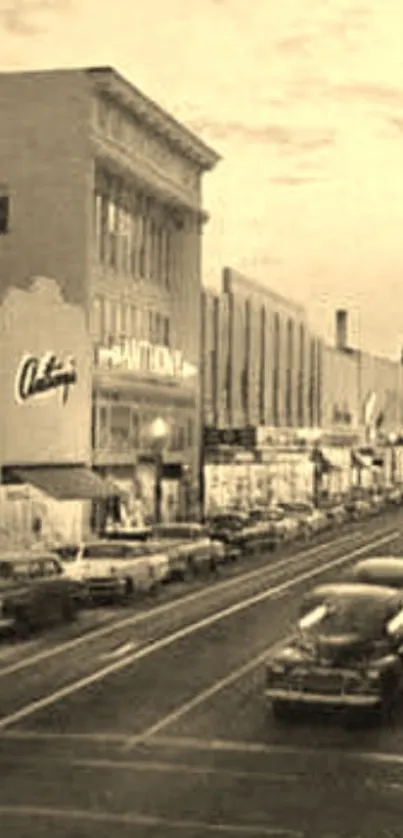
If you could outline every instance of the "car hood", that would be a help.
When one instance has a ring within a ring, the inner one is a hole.
[[[289,646],[279,651],[275,661],[292,665],[296,663],[320,663],[338,666],[345,664],[356,663],[368,657],[372,645],[371,641],[357,633],[340,633],[336,634],[320,634],[305,636],[297,639]]]

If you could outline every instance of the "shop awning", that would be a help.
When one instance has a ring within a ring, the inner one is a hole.
[[[47,494],[59,500],[87,500],[102,499],[121,495],[121,489],[110,478],[104,479],[90,469],[83,466],[71,466],[49,467],[44,466],[22,469],[13,469],[12,473],[19,482],[32,485]]]

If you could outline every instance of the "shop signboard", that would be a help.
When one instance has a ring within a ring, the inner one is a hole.
[[[66,302],[56,281],[52,279],[36,277],[27,290],[10,286],[0,306],[0,349],[1,357],[0,382],[2,397],[2,408],[0,416],[0,462],[4,465],[64,464],[89,462],[91,455],[91,349],[86,327],[84,307]]]
[[[124,338],[120,341],[112,343],[108,346],[98,345],[95,350],[95,366],[101,370],[115,370],[119,372],[134,373],[139,376],[146,377],[165,378],[184,383],[188,382],[193,383],[197,380],[198,368],[184,359],[183,352],[165,346],[152,344],[144,340],[139,341],[133,338]]]
[[[204,444],[205,448],[212,448],[220,446],[228,446],[249,448],[253,448],[256,444],[256,428],[252,426],[239,427],[219,428],[212,426],[204,426]]]

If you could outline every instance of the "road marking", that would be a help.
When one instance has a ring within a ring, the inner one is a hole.
[[[275,838],[306,838],[305,832],[273,826],[251,824],[221,823],[213,823],[191,820],[171,819],[134,812],[126,813],[114,813],[98,810],[76,810],[51,807],[14,805],[0,805],[0,815],[21,819],[34,818],[43,818],[60,821],[88,821],[96,823],[107,823],[115,825],[128,825],[180,830],[189,835],[191,830],[206,834],[220,834],[239,835]]]
[[[182,704],[176,709],[140,734],[129,739],[123,750],[129,749],[139,744],[145,743],[161,731],[177,722],[177,721],[227,687],[234,682],[240,679],[252,670],[258,667],[278,646],[287,641],[283,640],[276,644],[246,663],[198,694],[190,700]]]
[[[155,641],[125,657],[106,666],[22,707],[18,710],[0,719],[0,730],[24,719],[104,679],[109,675],[113,674],[199,631],[204,628],[212,626],[226,618],[243,611],[257,604],[286,592],[300,583],[324,573],[333,568],[340,566],[353,558],[392,540],[397,535],[395,530],[387,536],[383,536],[356,549],[315,569],[307,571],[274,587],[241,601],[215,613],[190,624],[166,636]]]
[[[127,734],[111,733],[102,732],[98,733],[88,733],[74,732],[63,733],[48,731],[42,732],[27,730],[4,730],[0,732],[0,740],[32,741],[36,742],[53,742],[51,741],[68,742],[103,743],[121,743],[127,741]]]
[[[258,779],[272,782],[293,784],[302,778],[297,774],[280,774],[278,770],[271,772],[267,771],[243,770],[228,768],[211,767],[205,764],[201,764],[161,761],[152,761],[148,759],[128,760],[101,759],[86,757],[71,758],[59,755],[55,756],[41,756],[41,765],[44,771],[48,769],[52,770],[58,767],[77,769],[90,769],[113,771],[177,774],[221,776],[226,778],[249,779],[253,780]],[[7,764],[23,765],[25,767],[32,765],[37,766],[37,757],[29,755],[28,757],[11,755],[7,754]]]
[[[48,649],[43,650],[30,657],[21,659],[11,665],[0,668],[0,679],[21,670],[79,647],[84,644],[109,635],[123,628],[130,626],[135,626],[143,622],[176,610],[193,602],[206,598],[213,593],[228,590],[252,579],[258,577],[272,576],[284,567],[289,567],[306,558],[330,547],[337,546],[348,540],[353,541],[359,537],[360,533],[350,533],[330,542],[326,542],[282,559],[278,562],[249,571],[234,578],[217,582],[214,586],[190,593],[169,602],[154,607],[154,608],[106,625],[80,636]]]
[[[104,660],[114,659],[125,655],[134,649],[140,644],[132,642],[128,642],[124,644],[111,651],[104,653],[100,655],[100,659],[106,659]]]

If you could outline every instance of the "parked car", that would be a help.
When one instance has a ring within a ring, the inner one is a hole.
[[[372,558],[362,560],[357,563],[347,572],[346,577],[350,580],[354,582],[391,587],[399,589],[403,589],[403,558],[395,557],[370,557]]]
[[[360,497],[351,497],[346,501],[345,505],[349,518],[353,521],[357,521],[367,517],[371,514],[371,505],[368,498]]]
[[[316,508],[311,504],[307,502],[297,501],[292,502],[285,502],[280,505],[287,517],[294,518],[298,525],[298,530],[300,535],[306,536],[323,531],[327,527],[328,523],[326,515],[324,511]]]
[[[170,576],[185,579],[202,571],[215,571],[218,565],[224,563],[226,551],[224,546],[220,540],[211,538],[208,528],[200,523],[170,523],[155,525],[152,532],[152,537],[147,544],[151,547],[157,547],[164,550],[168,554],[169,570]]]
[[[348,517],[347,511],[343,503],[338,503],[333,505],[330,505],[323,510],[327,517],[329,522],[329,526],[339,526],[345,523]]]
[[[299,705],[312,705],[358,711],[378,710],[385,719],[389,717],[400,697],[403,684],[403,594],[389,587],[354,583],[320,585],[304,597],[294,638],[287,641],[266,662],[265,697],[271,702],[274,715],[281,719],[287,718]]]
[[[102,532],[102,537],[115,540],[135,540],[144,542],[151,536],[152,532],[151,526],[137,527],[118,524],[111,524]]]
[[[59,547],[57,551],[71,577],[75,577],[85,583],[93,601],[101,599],[127,599],[135,594],[154,590],[159,583],[168,577],[168,557],[164,554],[153,554],[144,544],[129,541],[102,539]]]
[[[51,553],[37,551],[33,553],[12,551],[0,553],[0,628],[15,628],[19,634],[27,634],[32,630],[60,622],[70,622],[76,617],[77,609],[85,595],[84,589],[80,582],[69,578],[57,556]]]

